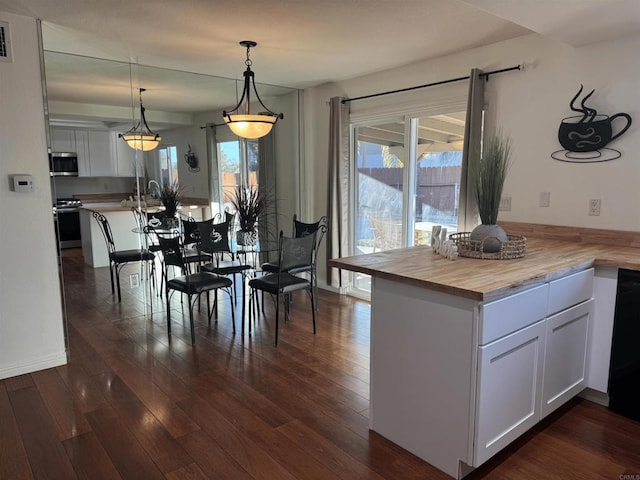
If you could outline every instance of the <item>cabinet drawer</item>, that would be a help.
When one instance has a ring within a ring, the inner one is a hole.
[[[548,290],[548,284],[544,284],[480,306],[479,329],[479,344],[484,345],[506,335],[521,329],[544,318],[547,312]]]
[[[556,313],[571,307],[591,298],[593,293],[593,287],[594,269],[592,268],[587,270],[573,274],[563,278],[550,282],[549,287],[548,315],[552,315]]]

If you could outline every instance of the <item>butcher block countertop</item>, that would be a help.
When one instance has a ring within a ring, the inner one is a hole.
[[[540,238],[527,238],[526,254],[523,258],[510,260],[487,260],[458,257],[454,260],[449,260],[435,253],[426,245],[329,260],[329,266],[361,273],[484,302],[525,289],[531,286],[553,280],[581,270],[596,266],[606,266],[640,270],[640,248],[592,243],[580,243],[562,240],[552,240]]]

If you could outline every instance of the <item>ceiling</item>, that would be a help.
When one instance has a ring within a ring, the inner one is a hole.
[[[42,19],[44,50],[118,61],[113,63],[86,58],[50,55],[46,64],[49,101],[121,105],[131,105],[130,65],[139,66],[140,85],[146,87],[145,103],[159,110],[153,94],[176,105],[161,108],[179,113],[189,111],[198,103],[200,108],[228,108],[235,105],[237,82],[229,79],[241,79],[244,69],[245,49],[238,45],[239,40],[255,40],[259,45],[250,53],[261,96],[278,95],[278,87],[305,88],[333,81],[339,81],[481,46],[536,32],[575,46],[640,33],[640,0],[242,0],[0,0],[0,11]],[[155,89],[144,83],[161,78]],[[121,93],[117,99],[113,92],[118,89]]]
[[[297,0],[48,0],[0,0],[0,11],[31,16],[42,20],[44,43],[47,50],[77,54],[232,78],[242,78],[245,50],[237,44],[241,40],[251,39],[259,43],[252,53],[257,80],[264,83],[300,88],[354,77],[509,39],[535,31],[575,46],[640,32],[640,2],[635,0]]]

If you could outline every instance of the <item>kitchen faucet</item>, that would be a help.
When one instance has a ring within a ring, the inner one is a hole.
[[[160,186],[158,182],[152,179],[153,180],[149,180],[147,187],[147,191],[148,191],[152,198],[158,198],[160,193]],[[155,185],[155,190],[151,190],[151,185]]]

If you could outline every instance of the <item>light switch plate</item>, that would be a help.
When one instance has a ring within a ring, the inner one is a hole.
[[[550,192],[540,192],[539,202],[539,206],[542,207],[549,207],[550,205]]]

